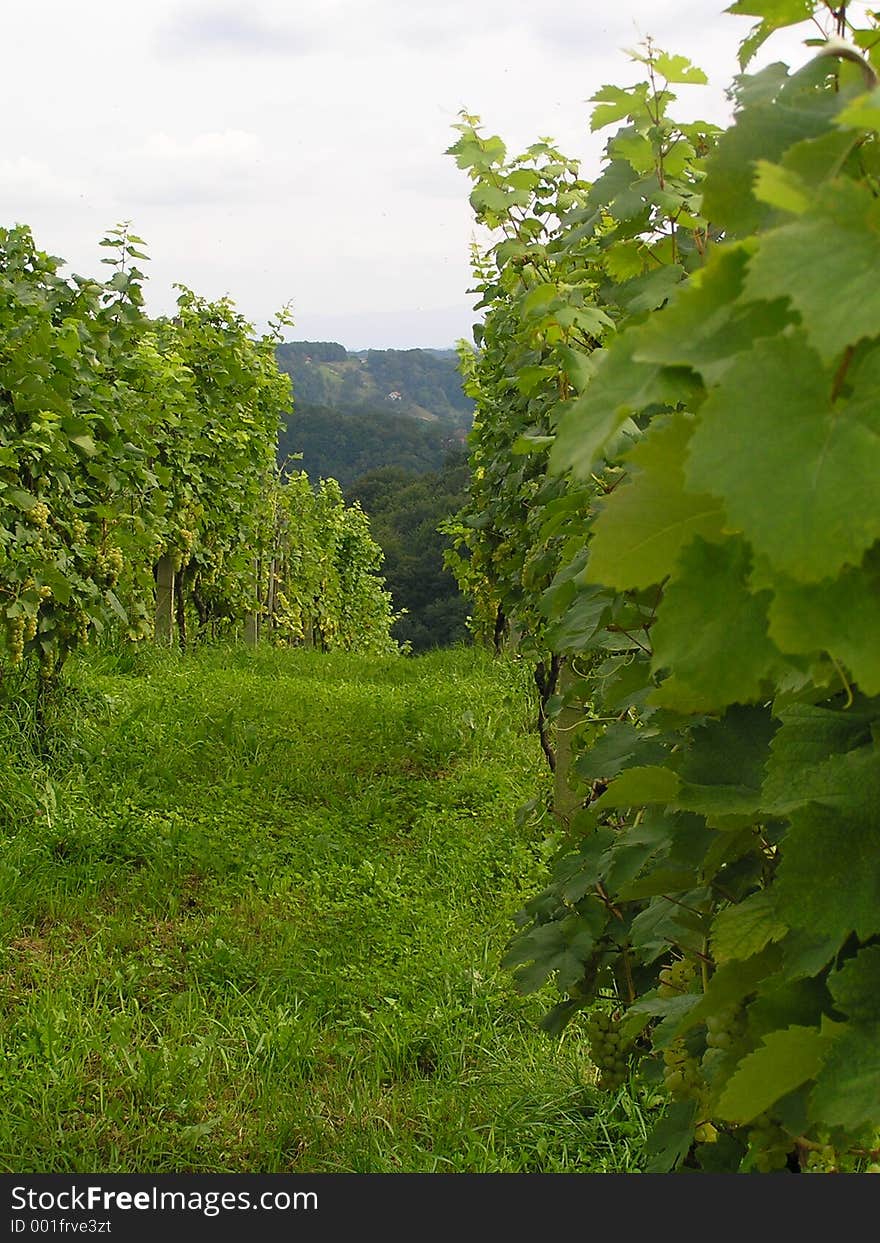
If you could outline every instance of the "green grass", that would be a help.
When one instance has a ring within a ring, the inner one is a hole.
[[[547,998],[520,998],[497,963],[515,911],[538,883],[543,863],[537,832],[516,823],[515,810],[545,782],[521,673],[466,649],[410,660],[267,651],[205,651],[187,659],[150,651],[132,663],[99,656],[77,670],[55,709],[42,753],[28,730],[28,712],[5,710],[0,735],[0,994],[0,1169],[7,1172],[625,1171],[637,1168],[647,1124],[638,1100],[625,1091],[608,1100],[597,1093],[577,1024],[558,1042],[536,1029]]]

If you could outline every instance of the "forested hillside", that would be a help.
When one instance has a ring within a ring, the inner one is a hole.
[[[293,465],[304,470],[313,478],[335,478],[345,488],[358,476],[379,468],[394,467],[416,474],[438,469],[449,451],[463,444],[463,433],[438,422],[425,422],[396,410],[372,409],[349,411],[313,404],[294,393],[294,410],[285,416],[279,436],[279,464],[283,466],[295,455],[303,455]]]
[[[406,610],[392,628],[392,635],[415,651],[469,641],[470,635],[466,623],[469,607],[452,574],[444,565],[444,554],[452,540],[438,529],[466,503],[469,471],[463,450],[448,457],[440,470],[417,475],[395,466],[381,468],[356,479],[346,493],[348,501],[358,503],[370,519],[371,531],[384,553],[383,573],[396,610]]]
[[[464,394],[454,351],[404,350],[369,350],[355,353],[334,342],[304,342],[279,343],[275,351],[279,367],[291,377],[297,402],[326,407],[340,412],[388,410],[431,422],[436,420],[458,428],[469,428],[473,412],[473,402]]]

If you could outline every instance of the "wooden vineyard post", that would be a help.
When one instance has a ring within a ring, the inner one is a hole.
[[[269,566],[269,579],[267,593],[267,623],[270,629],[274,629],[275,602],[276,590],[276,581],[277,561],[273,556]]]
[[[583,716],[579,705],[566,703],[559,711],[555,725],[555,751],[556,763],[554,775],[554,813],[565,826],[580,806],[580,799],[571,786],[570,779],[574,749],[572,739],[573,732]],[[560,664],[557,693],[564,698],[576,679],[569,659],[563,659]]]
[[[262,561],[259,557],[254,564],[254,593],[257,600],[257,610],[253,610],[246,613],[244,619],[244,643],[250,647],[256,647],[259,636],[259,609],[261,601],[260,579],[261,577]]]
[[[158,643],[170,644],[173,640],[175,575],[171,556],[166,554],[159,558],[156,568],[156,594],[154,628],[155,638]]]

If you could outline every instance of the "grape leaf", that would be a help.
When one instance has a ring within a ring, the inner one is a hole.
[[[654,403],[674,405],[685,402],[697,390],[694,380],[684,370],[674,370],[653,364],[638,364],[633,361],[633,351],[637,348],[639,336],[638,329],[615,339],[609,348],[600,355],[593,381],[581,396],[560,409],[556,440],[550,452],[550,469],[561,473],[570,467],[576,477],[588,478],[597,460],[613,435],[632,413]]]
[[[875,756],[871,771],[864,773],[864,786],[840,795],[850,803],[846,810],[812,803],[791,813],[791,826],[785,838],[775,886],[780,916],[796,928],[841,940],[852,931],[863,940],[880,932],[880,869],[876,866],[880,853],[880,822],[875,811],[880,803],[880,757]]]
[[[735,706],[729,709],[722,720],[707,722],[693,730],[679,770],[682,782],[675,800],[676,807],[706,814],[754,812],[760,805],[760,793],[768,746],[778,727],[765,708]]]
[[[749,255],[755,243],[748,242],[715,251],[705,269],[683,286],[661,315],[652,317],[639,329],[639,342],[632,354],[636,362],[689,367],[701,375],[706,385],[717,383],[737,355],[749,349],[756,339],[779,333],[792,318],[782,297],[773,302],[744,303],[741,297]]]
[[[654,71],[671,84],[707,84],[708,80],[706,74],[683,55],[671,55],[660,51],[654,59]]]
[[[871,564],[859,569],[847,569],[836,579],[813,584],[798,584],[785,579],[777,586],[769,611],[769,634],[782,652],[808,654],[827,653],[846,666],[862,691],[869,695],[880,695],[880,566],[877,557],[872,557]]]
[[[696,1006],[688,1012],[678,1031],[683,1032],[703,1021],[709,1016],[721,1013],[732,1005],[740,1002],[756,990],[760,983],[777,972],[783,959],[778,944],[770,943],[762,951],[751,958],[743,960],[733,960],[717,967],[710,977],[708,985]]]
[[[724,963],[734,960],[749,959],[758,954],[769,944],[780,940],[788,933],[788,925],[777,915],[773,895],[767,890],[761,890],[742,901],[721,911],[715,918],[712,925],[711,940],[713,955],[718,963]]]
[[[880,130],[880,87],[875,87],[872,91],[865,93],[850,101],[836,119],[839,126],[859,129],[871,129]]]
[[[828,987],[839,1008],[850,1018],[859,1022],[880,1022],[880,945],[872,945],[861,950],[828,978]]]
[[[741,1124],[747,1123],[765,1111],[780,1098],[815,1077],[830,1048],[831,1038],[814,1027],[792,1026],[766,1035],[761,1046],[742,1060],[723,1091],[718,1104],[718,1113],[723,1119]]]
[[[643,588],[659,582],[672,572],[680,549],[697,534],[709,539],[721,535],[722,512],[718,499],[709,496],[685,492],[682,459],[693,430],[693,420],[679,414],[666,424],[655,423],[626,458],[638,473],[610,495],[595,523],[587,574],[588,580],[620,589]]]
[[[652,803],[666,803],[673,799],[678,788],[679,780],[675,773],[665,767],[655,766],[642,766],[627,769],[615,779],[609,788],[594,805],[598,809],[634,807]]]
[[[698,538],[684,550],[677,575],[666,588],[652,635],[654,646],[653,668],[670,672],[653,695],[653,703],[687,712],[720,710],[732,703],[748,703],[759,698],[765,681],[778,665],[778,656],[766,633],[766,605],[770,593],[750,594],[746,585],[749,563],[748,547],[737,537],[720,544],[709,544]]]
[[[811,209],[796,220],[766,234],[750,262],[746,286],[746,297],[774,299],[787,294],[801,317],[811,344],[826,364],[862,338],[880,335],[880,285],[876,276],[880,261],[880,203],[869,187],[844,178],[814,191]],[[829,236],[834,238],[833,247],[828,244]]]
[[[648,1137],[646,1148],[648,1158],[647,1173],[666,1173],[674,1170],[687,1155],[693,1143],[696,1120],[697,1104],[692,1101],[675,1101],[668,1107],[662,1119],[656,1123]]]
[[[754,193],[760,201],[795,215],[803,214],[811,205],[811,196],[808,188],[800,177],[796,174],[780,165],[771,163],[765,160],[757,160]]]
[[[650,764],[661,761],[665,756],[664,749],[653,732],[638,729],[630,721],[611,722],[601,737],[576,759],[574,767],[579,775],[589,781],[615,777],[628,765],[627,761],[638,755],[639,762]]]
[[[880,493],[875,482],[880,474],[880,419],[875,400],[831,400],[832,380],[799,332],[758,342],[749,354],[739,356],[701,408],[701,422],[693,437],[685,479],[695,491],[710,491],[723,498],[728,518],[777,569],[802,582],[816,582],[837,573],[846,564],[859,564],[867,548],[880,537]],[[743,443],[759,446],[761,451],[743,456]]]
[[[761,20],[741,43],[739,57],[741,68],[745,67],[764,43],[776,30],[808,20],[812,16],[814,0],[743,0],[738,0],[725,11],[737,15],[758,16]]]
[[[535,991],[543,985],[551,974],[556,973],[558,986],[563,990],[574,984],[583,976],[584,966],[594,951],[596,940],[604,927],[607,916],[605,910],[597,902],[584,913],[579,912],[560,920],[542,924],[514,940],[502,959],[502,966],[506,969],[523,963],[513,975],[519,992],[528,993]]]
[[[740,80],[738,96],[741,107],[734,126],[723,133],[706,165],[706,180],[703,198],[703,214],[730,235],[744,236],[753,232],[775,215],[775,209],[758,201],[754,194],[754,166],[759,159],[777,163],[787,150],[800,141],[816,137],[830,129],[841,104],[840,96],[821,89],[828,67],[811,64],[790,77],[782,77],[783,66],[771,65],[760,74]]]
[[[876,1128],[880,1122],[880,1022],[869,1025],[849,1025],[837,1038],[819,1074],[810,1099],[810,1114],[817,1123],[827,1127],[842,1127],[853,1133],[865,1128]]]
[[[761,797],[761,809],[774,814],[785,813],[813,798],[827,798],[831,791],[849,789],[859,774],[848,767],[841,769],[840,756],[870,741],[870,716],[833,710],[813,705],[794,705],[780,714],[781,727],[771,742]]]

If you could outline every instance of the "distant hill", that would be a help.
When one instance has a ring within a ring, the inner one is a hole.
[[[450,451],[462,446],[465,430],[440,419],[427,422],[399,412],[395,406],[389,409],[342,411],[300,400],[295,400],[293,412],[288,416],[279,436],[279,460],[282,464],[290,455],[302,453],[302,460],[294,463],[295,468],[305,470],[311,479],[334,477],[345,490],[356,477],[383,467],[397,467],[413,475],[438,470]]]
[[[427,422],[440,422],[461,429],[470,428],[474,403],[463,393],[455,350],[371,350],[351,353],[338,343],[301,341],[281,344],[276,349],[277,364],[292,377],[295,404],[318,406],[341,413],[386,411]]]

